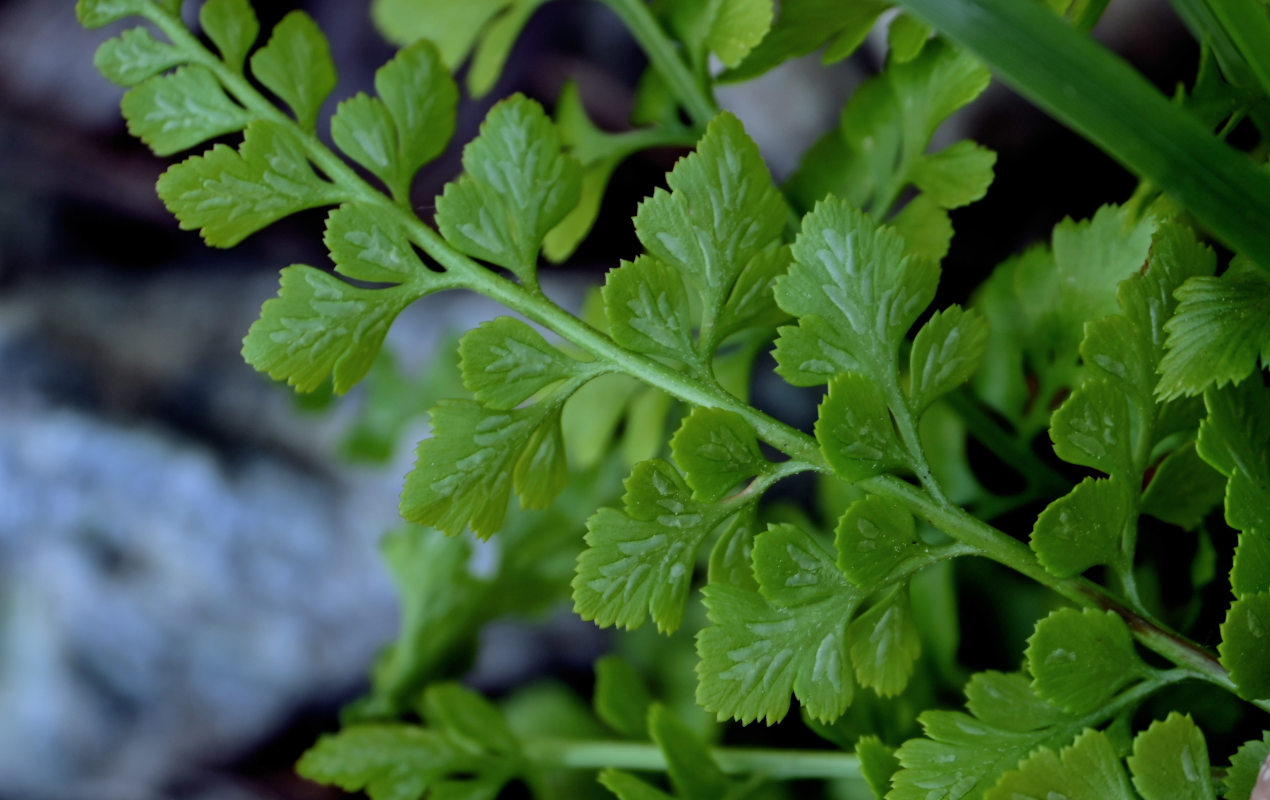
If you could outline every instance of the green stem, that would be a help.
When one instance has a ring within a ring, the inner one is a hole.
[[[923,444],[918,430],[916,417],[907,399],[900,388],[898,372],[893,369],[889,375],[886,384],[883,388],[887,403],[891,410],[902,442],[908,451],[911,459],[911,467],[922,485],[938,504],[948,506],[949,502],[935,478],[927,460]]]
[[[631,32],[655,68],[686,110],[696,125],[704,128],[718,113],[717,105],[703,89],[681,57],[674,43],[666,34],[643,0],[599,0],[614,12]]]
[[[960,390],[945,396],[948,404],[960,418],[970,434],[1021,474],[1038,496],[1066,494],[1072,485],[1058,472],[1038,457],[1027,444],[1016,435],[1006,431],[1001,425],[982,409],[976,400],[966,391]]]
[[[860,775],[859,759],[853,754],[840,752],[757,748],[712,748],[711,755],[722,771],[733,774],[759,774],[778,780],[854,778]],[[576,741],[548,739],[537,739],[524,742],[526,758],[537,765],[570,769],[599,769],[607,767],[640,771],[665,771],[669,768],[665,755],[657,745],[650,743],[595,740]]]

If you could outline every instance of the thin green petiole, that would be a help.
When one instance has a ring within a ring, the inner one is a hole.
[[[681,57],[675,45],[664,32],[644,0],[599,0],[618,16],[634,36],[654,67],[686,110],[696,126],[703,128],[717,115],[719,109]]]
[[[709,753],[723,772],[734,774],[759,774],[778,780],[854,778],[860,775],[859,759],[853,754],[841,752],[752,748],[713,748]],[[666,756],[656,744],[620,741],[535,739],[524,743],[525,754],[534,764],[570,769],[599,769],[609,767],[628,770],[665,772],[668,768]]]

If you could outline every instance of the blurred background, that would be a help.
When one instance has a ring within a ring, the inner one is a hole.
[[[241,362],[239,342],[287,263],[326,263],[320,240],[323,212],[300,214],[228,251],[209,251],[193,233],[181,232],[153,194],[164,163],[127,136],[118,112],[119,90],[95,73],[91,54],[115,30],[82,31],[69,0],[0,1],[0,799],[274,800],[334,797],[291,776],[293,761],[362,689],[373,656],[397,629],[397,605],[375,543],[396,520],[396,497],[424,423],[408,424],[399,446],[374,465],[346,458],[363,395],[358,391],[329,407],[300,403]],[[953,126],[999,152],[996,181],[986,200],[952,213],[958,233],[944,268],[943,302],[960,301],[997,261],[1047,233],[1062,216],[1086,217],[1101,203],[1125,200],[1135,185],[1131,176],[996,84]],[[487,100],[463,103],[455,146],[419,178],[416,201],[424,206],[459,169],[458,154],[493,99],[519,90],[550,104],[566,78],[578,80],[590,115],[603,127],[622,129],[644,58],[616,20],[597,4],[568,0],[540,8],[514,52],[503,80]],[[787,64],[756,82],[720,92],[721,103],[739,113],[780,179],[796,167],[798,154],[833,123],[854,84],[877,69],[882,49],[868,46],[848,62],[823,70],[815,57]],[[618,169],[595,231],[570,263],[554,270],[547,291],[576,303],[583,288],[637,249],[629,218],[679,154],[664,150],[636,157]],[[1115,0],[1097,32],[1168,93],[1195,68],[1196,48],[1162,1]],[[588,659],[604,641],[565,613],[547,628],[486,638],[472,681],[493,686]],[[374,69],[392,54],[368,22],[367,3],[345,0],[257,2],[265,29],[296,6],[309,10],[328,34],[341,77],[336,99],[368,87]],[[426,375],[433,352],[497,309],[477,297],[426,298],[404,314],[388,340],[403,375]],[[422,396],[444,391],[423,381]]]

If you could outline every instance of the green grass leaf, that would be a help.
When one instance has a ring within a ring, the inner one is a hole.
[[[1220,629],[1222,640],[1218,648],[1220,658],[1238,689],[1240,696],[1246,699],[1259,699],[1270,698],[1270,650],[1267,646],[1267,640],[1270,636],[1270,590],[1253,594],[1244,594],[1233,603]]]
[[[126,92],[121,100],[121,109],[131,134],[140,139],[158,155],[166,156],[191,148],[212,138],[242,130],[251,121],[251,114],[228,97],[210,70],[200,65],[190,65],[178,69],[172,73],[152,77]]]
[[[1249,799],[1261,773],[1265,762],[1270,752],[1270,732],[1266,732],[1260,740],[1251,740],[1241,745],[1231,760],[1231,764],[1226,776],[1223,797],[1227,800],[1245,800]]]
[[[894,588],[868,610],[852,621],[847,630],[848,644],[857,679],[860,685],[871,688],[882,697],[896,696],[903,691],[913,673],[915,662],[922,650],[920,637],[910,608],[907,582]]]
[[[1208,387],[1240,382],[1256,371],[1259,358],[1263,367],[1270,363],[1270,275],[1246,261],[1237,261],[1221,277],[1200,277],[1187,281],[1177,292],[1178,303],[1175,316],[1165,325],[1168,349],[1160,365],[1161,378],[1157,391],[1163,399],[1198,394]]]
[[[1014,800],[1018,798],[1048,798],[1061,796],[1070,800],[1135,800],[1116,751],[1109,738],[1100,731],[1086,730],[1069,746],[1056,753],[1048,747],[1042,748],[1018,765],[1018,769],[1003,775],[996,785],[984,795],[985,800]]]
[[[761,155],[737,118],[726,112],[712,120],[694,153],[680,160],[666,179],[671,191],[657,190],[640,204],[635,219],[636,232],[648,253],[680,271],[699,291],[708,319],[716,316],[747,263],[780,239],[786,223],[786,208],[783,197],[775,187]]]
[[[588,548],[579,556],[576,575],[572,583],[575,612],[603,627],[639,628],[650,615],[661,632],[672,632],[681,625],[697,555],[705,539],[733,510],[696,502],[688,485],[672,465],[660,459],[638,463],[625,484],[624,509],[602,508],[588,521],[586,539]]]
[[[336,83],[336,73],[326,38],[311,17],[301,11],[294,11],[287,14],[275,27],[266,45],[251,56],[251,70],[256,79],[291,108],[299,125],[308,132],[314,132],[318,113],[323,103],[333,90]]]
[[[121,86],[131,86],[187,61],[189,57],[173,45],[158,41],[145,27],[137,27],[126,31],[114,38],[107,40],[97,50],[94,57],[94,66],[110,81]]]
[[[472,401],[443,400],[432,413],[433,436],[419,443],[415,468],[407,475],[399,509],[406,520],[437,527],[454,536],[469,528],[485,538],[501,529],[513,484],[524,507],[544,507],[562,487],[567,476],[564,453],[559,440],[559,405],[550,401],[512,410],[490,410]]]
[[[684,471],[687,484],[692,487],[694,498],[702,502],[711,503],[720,500],[744,481],[767,472],[772,466],[761,453],[756,432],[744,418],[734,412],[698,407],[683,422],[671,440],[671,449],[675,461]]]
[[[242,72],[247,55],[258,38],[260,25],[249,0],[208,0],[200,10],[200,24],[204,32],[217,48],[227,66],[237,72]]]
[[[363,377],[370,368],[393,321],[404,308],[424,294],[421,289],[409,285],[382,289],[361,289],[313,267],[294,265],[282,270],[278,296],[262,305],[260,319],[252,325],[243,343],[243,355],[248,364],[278,380],[285,380],[301,392],[313,391],[333,375],[335,390],[342,394]]]
[[[157,187],[160,198],[180,222],[183,230],[199,229],[208,245],[218,247],[231,247],[249,235],[295,212],[325,205],[336,205],[344,198],[343,191],[317,176],[305,155],[302,142],[287,129],[273,122],[255,121],[247,128],[242,145],[237,151],[223,144],[171,167],[160,177]]]
[[[1165,720],[1156,720],[1134,739],[1133,752],[1128,761],[1134,785],[1144,800],[1215,800],[1216,796],[1211,776],[1211,766],[1204,736],[1189,715],[1170,712]]]
[[[703,590],[711,624],[698,634],[698,703],[722,719],[730,717],[746,723],[760,718],[771,724],[783,718],[789,709],[791,693],[797,696],[805,712],[818,721],[833,721],[846,710],[855,692],[846,637],[846,623],[862,598],[837,568],[833,555],[806,533],[791,525],[774,526],[757,537],[753,554],[760,592],[725,584],[710,584]]]
[[[1059,577],[1068,577],[1080,574],[1094,565],[1117,563],[1121,556],[1121,544],[1126,527],[1135,513],[1133,491],[1120,478],[1106,479],[1085,478],[1067,494],[1051,502],[1039,516],[1033,528],[1030,544],[1038,559],[1051,573]]]
[[[1039,697],[1072,714],[1086,714],[1102,706],[1121,688],[1144,675],[1145,668],[1134,651],[1132,636],[1123,620],[1113,612],[1090,609],[1078,610],[1067,608],[1053,612],[1037,623],[1026,650],[1027,667],[1033,678],[1033,687]]]
[[[835,378],[819,408],[814,431],[824,456],[839,477],[850,482],[861,480],[907,464],[908,460],[898,440],[891,415],[882,392],[873,381],[857,373],[845,373]]]
[[[893,569],[910,557],[924,553],[928,548],[918,540],[914,518],[908,511],[891,500],[875,495],[869,495],[851,504],[841,518],[836,529],[836,545],[839,567],[852,583],[863,588],[873,587],[887,578]]]
[[[482,124],[480,135],[466,146],[463,153],[464,175],[448,184],[437,202],[437,224],[447,240],[465,253],[509,269],[523,281],[535,283],[537,258],[544,236],[575,206],[580,193],[581,167],[575,159],[562,152],[559,133],[538,104],[518,94],[494,106]]]
[[[460,342],[461,369],[464,384],[482,404],[495,409],[514,409],[547,387],[578,374],[580,364],[566,356],[525,323],[511,317],[499,317],[467,332]]]
[[[953,390],[970,379],[977,369],[984,352],[988,336],[987,326],[982,315],[973,310],[965,311],[955,305],[935,313],[917,333],[910,355],[910,376],[909,397],[914,409],[919,413],[940,396]]]
[[[815,315],[840,331],[851,355],[861,362],[870,376],[879,377],[893,369],[900,342],[909,328],[934,297],[940,269],[934,262],[906,254],[904,240],[892,229],[878,226],[869,217],[846,202],[830,196],[803,218],[802,228],[793,246],[794,262],[787,274],[776,283],[776,300],[785,311],[796,316]]]
[[[602,291],[605,313],[614,340],[623,346],[642,353],[670,358],[685,364],[697,364],[699,359],[694,348],[694,325],[690,299],[682,275],[675,269],[650,256],[642,255],[633,262],[622,262],[618,268],[609,272]]]

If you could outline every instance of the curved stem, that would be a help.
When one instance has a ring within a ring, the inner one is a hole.
[[[679,54],[674,43],[668,37],[643,0],[599,0],[614,11],[634,36],[653,65],[697,126],[704,128],[718,113],[717,104],[708,95]]]
[[[1001,457],[1023,476],[1037,496],[1066,494],[1071,488],[1071,484],[1059,472],[1039,458],[1019,437],[1007,431],[980,407],[978,403],[965,389],[948,394],[945,400],[961,420],[970,434],[994,453]]]
[[[860,776],[859,759],[853,754],[843,752],[730,747],[712,749],[710,754],[723,772],[735,774],[759,774],[778,780],[851,778]],[[667,771],[668,765],[664,754],[656,744],[623,741],[536,739],[524,742],[525,756],[536,765],[572,769],[599,769],[607,767],[641,771]]]

